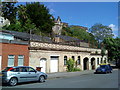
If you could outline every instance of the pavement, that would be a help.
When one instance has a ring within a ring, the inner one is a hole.
[[[84,70],[84,71],[70,72],[62,72],[50,73],[46,74],[48,75],[48,79],[60,78],[69,77],[83,75],[85,75],[94,73],[94,70]]]

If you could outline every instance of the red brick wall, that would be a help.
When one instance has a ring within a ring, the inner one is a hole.
[[[19,54],[20,55],[24,55],[24,66],[29,66],[29,54],[28,45],[24,45],[12,44],[4,43],[0,43],[0,48],[1,52],[0,50],[0,55],[2,55],[2,69],[6,67],[7,65],[8,67],[8,55],[15,55],[14,67],[15,66],[19,65],[18,64],[18,58],[17,60]]]

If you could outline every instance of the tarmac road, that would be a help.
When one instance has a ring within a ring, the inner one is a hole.
[[[92,70],[91,73],[83,74],[84,75],[79,75],[79,74],[68,77],[65,76],[65,77],[60,77],[49,79],[45,82],[43,83],[39,83],[35,82],[29,83],[18,84],[18,85],[13,87],[9,86],[3,86],[3,88],[118,88],[118,70],[113,70],[113,73],[103,74],[93,74]],[[62,76],[62,74],[60,75]]]

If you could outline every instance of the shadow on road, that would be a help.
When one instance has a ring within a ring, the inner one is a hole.
[[[19,83],[16,85],[23,85],[30,84],[39,83],[37,82],[34,81],[30,82],[25,82]],[[5,87],[9,87],[7,86],[11,87],[13,87],[8,84],[3,83],[2,86]]]

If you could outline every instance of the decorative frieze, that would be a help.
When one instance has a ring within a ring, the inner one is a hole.
[[[32,48],[45,49],[49,49],[53,50],[51,49],[58,50],[67,50],[74,51],[85,52],[96,53],[96,51],[99,55],[101,53],[101,49],[88,48],[82,47],[78,47],[65,45],[55,44],[48,43],[36,42],[30,42],[30,47]],[[107,55],[107,50],[106,53]]]

